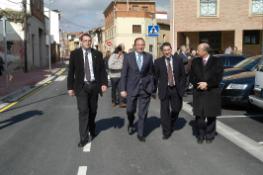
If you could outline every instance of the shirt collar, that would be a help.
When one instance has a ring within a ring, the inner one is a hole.
[[[202,58],[207,61],[209,59],[210,55],[206,56],[208,57]]]
[[[83,52],[86,53],[86,51],[91,52],[91,48],[85,49],[86,48],[82,48]]]

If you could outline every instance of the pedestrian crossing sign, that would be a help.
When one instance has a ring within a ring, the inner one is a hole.
[[[148,36],[151,37],[158,37],[159,35],[160,28],[159,25],[149,25],[148,28]]]

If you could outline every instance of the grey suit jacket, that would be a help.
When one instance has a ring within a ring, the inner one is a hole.
[[[137,96],[139,93],[141,88],[143,90],[148,94],[151,95],[154,91],[155,89],[153,71],[153,58],[151,54],[144,52],[143,55],[143,65],[141,71],[139,69],[136,61],[136,57],[135,52],[131,52],[133,53],[126,54],[124,58],[123,68],[122,70],[120,84],[120,90],[123,91],[127,91],[129,97],[130,96]]]

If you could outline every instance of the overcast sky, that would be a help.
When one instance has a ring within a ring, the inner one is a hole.
[[[61,25],[62,30],[67,31],[84,31],[89,29],[95,27],[102,25],[104,17],[102,13],[112,0],[50,0],[53,1],[51,5],[51,9],[56,9],[60,10],[62,14]],[[169,0],[156,0],[157,4],[157,10],[163,10],[168,11],[169,9]],[[46,5],[49,0],[45,0]]]

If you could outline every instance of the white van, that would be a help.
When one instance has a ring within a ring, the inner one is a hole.
[[[258,65],[257,71],[256,74],[255,80],[254,95],[249,96],[249,99],[250,103],[258,107],[263,109],[263,62],[261,59],[261,61]]]

